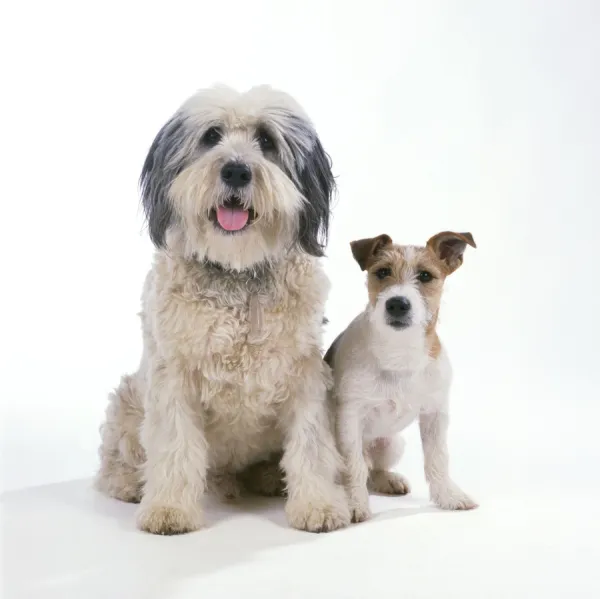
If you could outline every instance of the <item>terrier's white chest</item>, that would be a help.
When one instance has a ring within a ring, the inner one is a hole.
[[[414,421],[420,411],[422,403],[422,383],[420,375],[406,376],[401,376],[395,373],[382,373],[373,386],[373,393],[367,396],[365,404],[365,419],[364,436],[366,441],[381,437],[388,437],[400,432]]]

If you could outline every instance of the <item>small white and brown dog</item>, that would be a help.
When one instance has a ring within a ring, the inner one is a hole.
[[[474,508],[478,505],[450,479],[447,448],[448,400],[451,377],[450,363],[436,332],[442,290],[445,279],[462,264],[464,251],[467,245],[476,247],[471,233],[442,232],[431,238],[424,247],[394,245],[388,234],[351,242],[352,253],[362,270],[368,272],[369,305],[333,343],[324,359],[333,368],[335,383],[331,402],[335,410],[338,445],[346,464],[346,485],[353,522],[360,522],[370,517],[368,490],[379,493],[401,495],[409,493],[409,485],[404,477],[390,470],[400,459],[405,444],[399,433],[418,417],[424,454],[425,473],[433,502],[443,509],[462,510]]]

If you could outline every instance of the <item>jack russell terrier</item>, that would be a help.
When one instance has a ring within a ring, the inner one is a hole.
[[[395,245],[387,234],[350,243],[353,255],[362,270],[368,272],[369,305],[334,342],[325,355],[325,360],[333,370],[334,384],[332,395],[338,444],[346,465],[346,484],[353,521],[359,522],[370,518],[368,490],[385,494],[402,495],[409,492],[409,485],[405,477],[389,470],[400,460],[405,443],[398,434],[418,417],[424,455],[424,467],[432,501],[442,509],[469,510],[478,505],[450,479],[447,443],[448,415],[448,398],[451,379],[450,363],[436,332],[444,279],[461,265],[466,245],[477,247],[470,233],[442,232],[431,238],[424,247]]]

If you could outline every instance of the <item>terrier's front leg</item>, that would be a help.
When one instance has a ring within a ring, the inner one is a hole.
[[[431,413],[421,413],[419,421],[421,438],[424,454],[424,465],[426,479],[430,487],[430,494],[432,501],[442,509],[455,510],[469,510],[479,506],[452,481],[449,475],[449,461],[447,443],[448,415],[443,412],[439,411]]]
[[[281,464],[285,474],[288,498],[286,505],[287,518],[292,527],[311,532],[327,532],[349,525],[350,519],[347,502],[343,487],[335,481],[342,467],[340,456],[336,449],[328,412],[325,381],[321,356],[317,354],[305,371],[313,373],[312,378],[301,381],[297,391],[297,396],[290,402],[284,423],[285,427],[284,453]]]
[[[204,436],[202,418],[192,409],[199,395],[197,378],[182,365],[170,363],[162,363],[154,366],[151,373],[147,395],[145,399],[145,413],[141,436],[147,458],[144,470],[145,483],[143,496],[137,516],[137,522],[140,529],[156,534],[168,535],[184,533],[199,529],[204,523],[203,514],[199,500],[205,489],[207,469],[207,444]]]
[[[368,484],[369,468],[365,460],[363,444],[363,430],[362,421],[351,402],[342,402],[338,413],[336,426],[338,442],[345,464],[345,484],[349,498],[351,518],[353,522],[359,522],[369,519],[371,515],[369,504]]]

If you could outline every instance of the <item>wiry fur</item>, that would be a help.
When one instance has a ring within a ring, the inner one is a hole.
[[[425,460],[425,472],[433,501],[444,509],[470,509],[477,506],[449,477],[446,436],[448,424],[448,398],[451,379],[450,363],[435,331],[444,279],[462,263],[462,254],[467,243],[475,245],[470,234],[443,233],[432,238],[425,247],[395,246],[387,235],[352,242],[353,254],[362,269],[368,271],[369,305],[336,340],[325,356],[333,368],[334,384],[331,400],[335,413],[338,444],[346,465],[346,483],[353,522],[363,521],[370,516],[368,490],[390,494],[406,494],[410,488],[405,478],[390,470],[401,457],[404,443],[399,433],[415,419],[419,420]],[[404,321],[395,328],[386,309],[386,301],[400,297],[408,299],[412,307],[403,317]],[[424,270],[434,277],[428,282],[419,282],[418,277]]]
[[[138,372],[124,378],[110,399],[100,450],[101,465],[97,478],[97,488],[121,500],[140,502],[138,527],[157,534],[174,534],[198,529],[203,523],[201,497],[208,488],[231,500],[240,494],[241,486],[267,494],[278,494],[287,493],[286,512],[291,526],[311,531],[327,531],[349,524],[349,513],[344,491],[336,480],[341,465],[328,416],[325,394],[331,375],[320,354],[324,307],[329,285],[316,257],[321,255],[326,236],[333,179],[327,157],[309,120],[291,97],[262,86],[242,94],[220,87],[200,92],[186,102],[155,138],[142,172],[142,194],[151,237],[158,249],[144,286],[141,313],[144,349]],[[252,184],[235,192],[245,206],[255,209],[257,219],[242,231],[232,234],[219,229],[209,214],[233,193],[219,177],[221,167],[229,160],[243,161],[252,171]],[[268,128],[276,147],[262,152],[256,136],[260,128]],[[218,125],[222,138],[211,148],[202,142],[206,130]]]

